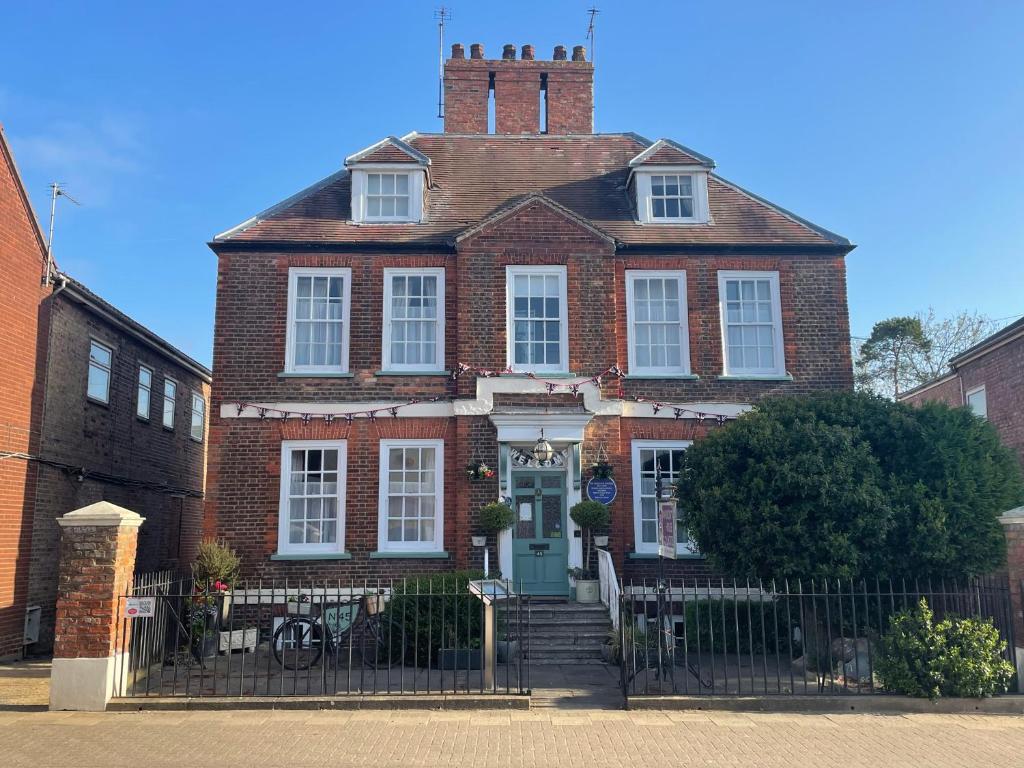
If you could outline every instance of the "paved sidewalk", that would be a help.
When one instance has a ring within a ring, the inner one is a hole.
[[[248,767],[445,766],[501,767],[546,766],[597,768],[604,766],[719,766],[849,768],[864,766],[944,768],[1018,766],[1024,764],[1024,718],[991,716],[916,715],[908,716],[723,714],[545,710],[513,713],[437,712],[185,712],[114,714],[0,712],[0,762],[7,768],[97,768],[243,765]]]

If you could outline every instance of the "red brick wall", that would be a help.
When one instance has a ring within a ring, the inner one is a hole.
[[[209,405],[209,387],[196,375],[58,292],[45,302],[49,305],[48,369],[39,453],[47,459],[87,470],[84,481],[77,480],[77,473],[50,466],[40,466],[35,519],[32,529],[29,602],[43,607],[40,642],[30,648],[34,652],[45,652],[52,643],[57,585],[55,567],[59,550],[59,529],[55,520],[66,513],[102,499],[131,510],[147,518],[138,533],[138,571],[187,567],[201,538],[206,439],[200,444],[189,437],[192,390],[203,391]],[[89,347],[92,336],[114,349],[109,404],[101,404],[86,399]],[[154,370],[149,422],[136,417],[138,368],[141,363]],[[162,387],[167,375],[178,383],[174,431],[162,427]],[[163,492],[152,486],[189,490],[193,493]],[[113,478],[128,478],[138,483],[125,483]]]
[[[38,343],[40,324],[46,326],[40,303],[48,291],[41,286],[45,252],[37,236],[4,140],[0,136],[0,318],[0,357],[4,362],[4,381],[0,391],[0,452],[34,453],[38,446],[38,419],[40,414],[43,352]],[[28,581],[30,540],[36,477],[36,466],[16,458],[0,460],[0,659],[21,653]]]
[[[541,76],[545,75],[547,86],[547,132],[553,134],[587,134],[593,132],[593,65],[585,61],[553,61],[502,59],[448,59],[444,65],[445,133],[487,133],[490,78],[494,74],[494,99],[495,133],[504,134],[540,133],[544,128],[540,123]]]
[[[57,606],[57,629],[54,646],[54,656],[58,658],[105,658],[128,645],[131,622],[117,621],[119,597],[126,594],[131,581],[136,552],[137,527],[115,527],[77,526],[64,529],[58,559],[53,566],[58,569],[59,599]]]
[[[687,270],[691,359],[698,381],[628,379],[620,383],[628,396],[673,401],[755,402],[768,394],[852,389],[844,262],[841,257],[792,254],[774,256],[674,255],[618,255],[611,243],[539,202],[528,206],[459,243],[457,254],[413,254],[224,252],[220,253],[214,358],[215,376],[206,526],[208,533],[225,537],[243,553],[247,575],[303,577],[400,574],[478,565],[482,554],[470,546],[477,508],[498,496],[497,479],[470,482],[462,469],[475,458],[497,467],[496,431],[486,416],[443,418],[356,419],[353,424],[249,419],[220,418],[219,405],[240,402],[354,402],[442,396],[476,397],[475,378],[377,376],[381,363],[381,319],[384,266],[446,266],[446,369],[460,362],[496,370],[506,367],[505,268],[511,264],[563,264],[567,266],[570,370],[589,375],[626,362],[624,270],[638,268]],[[353,559],[337,561],[270,561],[276,550],[281,439],[319,439],[327,436],[348,439],[348,468],[346,546]],[[377,545],[377,473],[380,439],[395,436],[444,438],[446,449],[445,546],[452,560],[369,560]],[[283,378],[288,266],[346,266],[352,268],[350,378]],[[717,269],[779,270],[787,365],[794,381],[718,381],[722,363],[717,274]],[[687,420],[596,417],[588,428],[583,450],[586,465],[598,443],[603,443],[615,466],[620,495],[613,506],[614,525],[610,543],[621,575],[650,575],[652,562],[625,558],[633,549],[631,442],[635,439],[699,439],[708,428]],[[497,395],[497,405],[579,405],[571,395]],[[702,560],[686,560],[669,569],[671,573],[706,574]],[[615,399],[620,382],[607,379],[603,397]]]
[[[1024,336],[1013,340],[959,366],[955,376],[948,381],[906,398],[905,403],[918,404],[927,401],[938,401],[953,406],[965,404],[964,393],[980,386],[985,386],[987,405],[987,418],[995,426],[1004,444],[1016,451],[1024,465]]]

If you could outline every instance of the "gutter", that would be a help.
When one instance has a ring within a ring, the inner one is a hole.
[[[67,277],[60,273],[59,277],[61,284],[51,297],[66,290],[70,297],[113,325],[124,331],[150,348],[167,357],[195,375],[207,384],[212,384],[212,375],[210,371],[149,331],[142,326],[134,327],[95,302],[69,282]]]

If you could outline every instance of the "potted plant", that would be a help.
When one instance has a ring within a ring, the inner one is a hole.
[[[289,595],[286,599],[286,609],[288,615],[308,615],[311,613],[312,605],[309,594],[299,594],[297,595]]]
[[[479,512],[479,525],[485,534],[498,534],[512,527],[515,521],[515,514],[511,508],[502,502],[492,502],[482,507]],[[500,568],[500,540],[497,554]]]
[[[479,460],[476,460],[469,463],[466,468],[468,477],[472,480],[480,480],[493,478],[495,474],[494,470],[485,463]]]
[[[611,477],[613,473],[613,467],[605,458],[600,458],[591,465],[591,472],[593,477],[599,479],[607,479]]]
[[[570,517],[582,531],[584,563],[583,568],[569,568],[569,575],[576,583],[576,600],[581,603],[596,603],[600,600],[599,583],[595,571],[591,566],[591,548],[593,531],[606,529],[610,521],[610,514],[607,506],[596,501],[586,500],[578,503],[571,508]]]
[[[196,558],[191,566],[196,589],[217,597],[210,603],[216,606],[220,623],[227,624],[231,603],[232,586],[237,582],[240,570],[240,559],[233,549],[222,541],[214,539],[205,539],[200,543]]]

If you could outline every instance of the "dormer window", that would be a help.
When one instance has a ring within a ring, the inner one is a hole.
[[[345,164],[351,175],[351,220],[357,223],[420,223],[423,219],[425,189],[429,187],[428,179],[430,159],[408,143],[395,137],[389,137],[346,158]]]
[[[366,220],[409,220],[410,202],[410,181],[408,173],[375,173],[367,173]]]
[[[425,171],[421,168],[410,168],[408,164],[393,164],[389,166],[375,164],[371,166],[365,165],[351,168],[352,180],[352,221],[362,223],[418,223],[422,220]]]
[[[658,224],[703,224],[708,222],[707,189],[707,173],[705,169],[695,170],[680,168],[652,168],[635,171],[634,184],[638,217],[641,223]]]
[[[693,177],[689,175],[651,175],[651,207],[653,219],[692,219],[694,215],[693,184]]]

